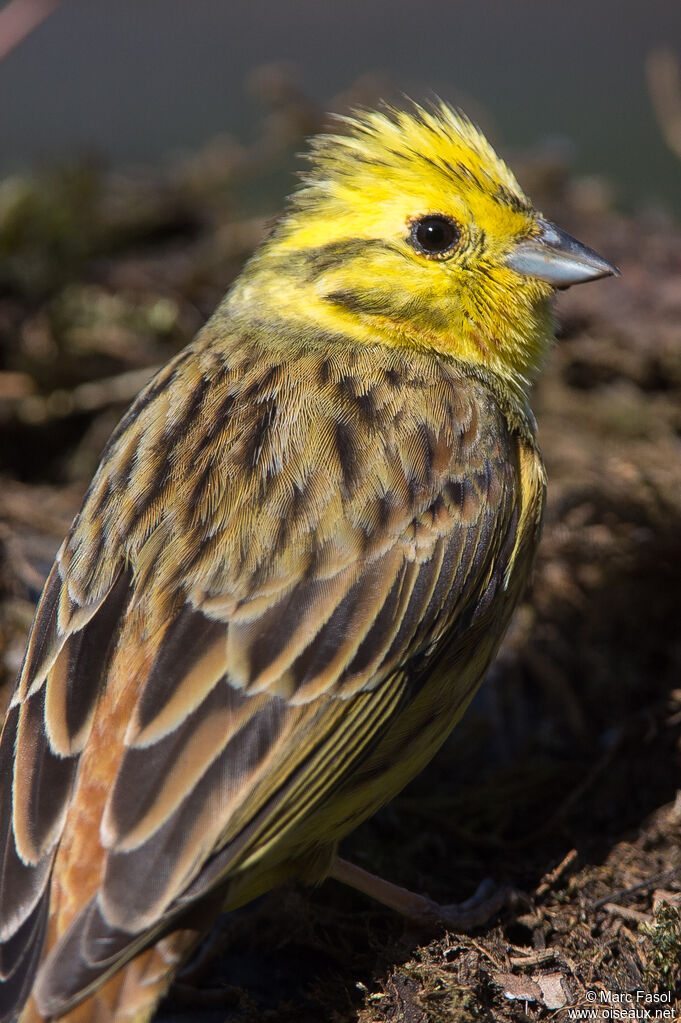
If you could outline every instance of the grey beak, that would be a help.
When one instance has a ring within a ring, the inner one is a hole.
[[[541,232],[536,236],[519,243],[506,259],[506,264],[521,274],[538,278],[558,288],[566,288],[572,285],[608,276],[620,276],[619,270],[594,251],[551,223],[543,220],[537,220]]]

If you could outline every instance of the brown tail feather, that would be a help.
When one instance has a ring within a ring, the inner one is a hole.
[[[171,934],[140,954],[106,982],[92,995],[64,1015],[57,1017],[44,1017],[32,996],[20,1016],[19,1023],[56,1023],[57,1018],[61,1023],[147,1023],[151,1019],[160,1000],[168,989],[176,972],[196,945],[200,937],[195,930],[181,930]]]

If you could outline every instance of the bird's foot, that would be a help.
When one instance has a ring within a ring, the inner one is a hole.
[[[441,905],[430,898],[389,882],[339,857],[334,858],[328,876],[357,889],[422,926],[443,925],[454,930],[467,930],[484,924],[500,910],[512,897],[512,889],[497,886],[489,879],[483,881],[473,896],[460,904]]]
[[[425,925],[434,924],[442,924],[450,929],[460,931],[470,930],[485,924],[501,910],[512,898],[513,893],[510,888],[496,885],[490,878],[483,880],[474,894],[462,903],[442,905],[426,896],[417,896],[423,903],[422,907],[418,907],[414,918],[417,923]]]

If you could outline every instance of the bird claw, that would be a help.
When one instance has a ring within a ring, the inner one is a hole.
[[[462,931],[472,929],[486,923],[510,901],[513,895],[512,889],[507,886],[498,886],[489,878],[483,881],[471,897],[460,903],[442,905],[427,897],[423,896],[423,911],[418,910],[410,917],[417,922],[430,925],[437,924],[444,925],[451,929]]]
[[[443,925],[453,930],[467,930],[484,924],[502,908],[513,896],[513,890],[507,887],[497,887],[491,879],[484,880],[473,895],[462,903],[442,906],[427,896],[415,893],[385,880],[337,856],[332,861],[329,875],[342,883],[348,884],[401,914],[418,925],[428,927]]]

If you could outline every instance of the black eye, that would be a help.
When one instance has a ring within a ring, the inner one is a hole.
[[[424,254],[432,256],[441,256],[450,252],[458,243],[460,239],[460,231],[455,221],[445,215],[433,214],[421,218],[413,222],[411,230],[411,241],[415,248]]]

